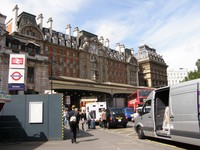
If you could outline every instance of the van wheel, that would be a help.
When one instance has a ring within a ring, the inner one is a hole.
[[[137,129],[138,138],[140,139],[144,139],[145,137],[143,130],[141,126],[140,125]]]

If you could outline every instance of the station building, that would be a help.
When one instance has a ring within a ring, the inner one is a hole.
[[[13,10],[13,18],[5,24],[6,15],[0,15],[1,24],[0,53],[1,57],[0,58],[1,62],[0,67],[1,79],[0,90],[2,93],[15,94],[39,94],[48,92],[52,93],[53,92],[63,93],[65,97],[70,97],[69,103],[66,103],[67,105],[78,104],[83,97],[94,97],[98,99],[98,101],[106,101],[109,106],[118,106],[125,105],[127,95],[138,89],[142,89],[146,87],[155,87],[161,85],[167,85],[166,65],[163,58],[158,55],[155,50],[150,48],[146,45],[140,46],[137,54],[130,48],[126,48],[123,44],[117,43],[115,49],[110,48],[109,44],[109,40],[89,32],[81,30],[76,26],[73,30],[69,23],[66,27],[66,32],[62,33],[53,29],[53,19],[51,18],[47,19],[48,27],[43,26],[44,17],[40,13],[37,18],[35,15],[24,12],[18,15],[18,6],[16,5]],[[10,54],[24,54],[26,57],[25,82],[25,89],[22,91],[9,89],[8,86],[9,58]],[[143,55],[145,52],[145,61]]]

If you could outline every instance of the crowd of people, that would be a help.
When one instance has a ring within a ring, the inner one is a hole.
[[[72,105],[70,112],[67,108],[64,111],[64,126],[70,128],[71,136],[71,142],[73,143],[77,143],[76,140],[77,131],[79,130],[79,126],[80,124],[81,130],[86,131],[89,129],[94,129],[95,127],[95,122],[94,117],[95,119],[95,115],[94,111],[90,111],[90,112],[86,114],[85,110],[83,110],[79,111],[78,108],[75,107],[75,105]],[[106,127],[106,113],[105,109],[102,109],[101,118],[102,126],[101,126],[104,130]]]

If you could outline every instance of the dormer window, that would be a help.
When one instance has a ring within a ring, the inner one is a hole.
[[[34,32],[31,30],[27,30],[27,35],[30,36],[35,37],[35,32]]]

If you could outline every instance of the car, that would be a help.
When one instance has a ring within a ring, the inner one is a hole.
[[[128,119],[126,117],[122,108],[109,108],[107,109],[106,110],[107,126],[108,129],[112,127],[122,127],[126,128],[127,127]]]
[[[134,109],[132,108],[123,108],[123,110],[125,115],[128,119],[129,120],[133,119],[132,118],[133,113],[134,115]]]

